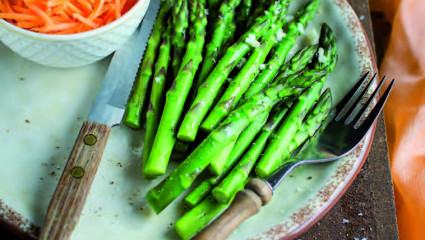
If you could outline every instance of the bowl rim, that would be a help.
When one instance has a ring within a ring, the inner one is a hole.
[[[106,32],[119,26],[129,19],[139,10],[146,4],[149,6],[150,0],[137,0],[136,4],[133,5],[126,13],[116,20],[110,23],[98,28],[84,32],[72,34],[62,35],[56,35],[52,34],[40,33],[35,32],[18,27],[8,22],[3,19],[0,19],[0,28],[4,28],[5,30],[14,32],[25,37],[34,38],[41,40],[52,41],[70,41],[77,40],[103,34]]]

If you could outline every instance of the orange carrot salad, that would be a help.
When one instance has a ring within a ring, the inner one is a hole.
[[[105,25],[119,18],[129,10],[138,0],[0,0],[0,18],[5,20],[19,27],[36,32],[50,34],[73,34],[88,31]]]

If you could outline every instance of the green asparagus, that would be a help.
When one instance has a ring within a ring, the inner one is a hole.
[[[314,79],[322,79],[327,72],[323,70],[315,70],[313,71],[305,71],[302,75],[291,81],[284,81],[252,97],[245,103],[231,112],[221,125],[212,131],[200,145],[187,157],[185,161],[176,168],[166,179],[153,189],[149,191],[146,197],[149,203],[156,213],[160,212],[189,187],[200,173],[218,156],[222,153],[225,148],[235,141],[245,129],[259,114],[269,111],[273,106],[284,98],[298,94],[307,87],[318,82]]]
[[[222,46],[220,50],[220,56],[223,56],[226,52],[229,47],[234,43],[234,39],[238,37],[235,33],[237,29],[236,21],[234,16],[233,18],[229,23],[227,26],[224,37]]]
[[[338,56],[337,53],[337,48],[335,35],[332,29],[325,23],[322,24],[320,39],[319,37],[319,44],[320,48],[319,48],[317,56],[317,60],[315,62],[315,66],[313,66],[317,69],[327,69],[329,73],[333,71],[336,65]]]
[[[264,39],[261,45],[255,48],[248,60],[222,96],[218,102],[201,125],[201,129],[208,132],[217,127],[220,123],[238,103],[240,99],[252,81],[259,73],[260,66],[265,60],[268,54],[276,42],[276,32],[281,29],[284,23],[284,18],[286,11],[282,11],[280,20],[273,24],[270,31],[263,37]]]
[[[270,142],[255,170],[258,177],[266,177],[279,167],[284,159],[290,157],[290,151],[286,148],[280,146],[287,146],[291,144],[291,138],[285,136],[293,136],[300,125],[300,120],[303,115],[302,113],[306,113],[305,109],[309,109],[312,104],[317,100],[327,74],[333,70],[336,63],[337,55],[337,47],[334,34],[331,28],[325,24],[323,24],[321,34],[319,40],[319,49],[328,49],[325,53],[327,57],[325,59],[321,59],[320,52],[317,57],[317,61],[321,64],[315,64],[314,67],[322,71],[326,71],[326,74],[311,89],[303,94],[304,98],[300,97],[297,105],[291,111],[290,115],[282,124],[276,134],[272,137]],[[312,93],[308,96],[310,91]]]
[[[202,66],[198,80],[198,82],[195,86],[195,90],[204,81],[216,63],[219,57],[219,54],[225,38],[227,28],[231,25],[235,12],[235,8],[240,4],[241,0],[226,0],[220,5],[219,15],[210,42],[206,46],[206,50],[205,59]]]
[[[147,112],[146,115],[146,128],[144,145],[143,152],[143,166],[145,165],[149,157],[152,147],[153,142],[156,134],[163,107],[163,96],[165,88],[168,69],[171,46],[170,40],[171,30],[171,24],[169,24],[167,30],[163,35],[163,41],[161,45],[157,61],[155,65],[155,69],[154,80],[152,84],[151,94]]]
[[[236,142],[236,143],[229,154],[228,158],[217,158],[210,163],[209,169],[212,174],[218,176],[223,174],[224,169],[228,161],[234,161],[233,158],[239,159],[248,146],[252,141],[265,123],[269,115],[269,111],[266,111],[257,116],[257,117],[244,131],[240,136]]]
[[[162,0],[156,22],[154,24],[152,33],[148,41],[146,51],[140,67],[139,72],[128,100],[124,116],[122,122],[129,127],[137,129],[141,127],[142,114],[144,106],[147,91],[150,84],[153,73],[153,67],[157,57],[158,50],[161,40],[161,36],[165,30],[168,16],[171,8],[173,4],[173,0]]]
[[[202,201],[210,192],[213,187],[213,185],[208,182],[209,181],[203,180],[197,187],[184,198],[184,203],[186,207],[191,208],[192,208]]]
[[[182,62],[183,55],[185,54],[186,42],[186,31],[189,25],[188,6],[188,0],[181,0],[177,2],[178,8],[176,7],[173,12],[173,36],[171,44],[172,44],[173,48],[172,66],[173,70],[173,77],[176,78],[178,73],[181,68],[185,66]]]
[[[259,160],[255,170],[256,175],[261,178],[265,178],[280,166],[282,158],[288,152],[284,152],[288,149],[280,147],[290,145],[291,137],[295,134],[300,127],[307,113],[306,109],[309,109],[315,102],[321,90],[323,85],[322,81],[320,81],[315,83],[312,87],[307,88],[299,97],[286,118],[282,123],[277,132],[270,137],[270,141],[262,156]]]
[[[201,202],[183,215],[175,224],[175,229],[178,236],[184,240],[190,239],[193,235],[202,230],[206,226],[218,215],[231,204],[221,204],[214,200],[211,195],[209,196]]]
[[[170,175],[157,186],[149,191],[146,197],[150,205],[156,213],[160,212],[189,187],[197,177],[228,145],[237,140],[242,131],[261,113],[267,111],[280,101],[279,91],[269,91],[269,93],[261,93],[254,96],[247,102],[233,111],[220,126],[211,132],[207,137],[177,168],[172,171]],[[281,88],[280,85],[275,88]]]
[[[237,42],[228,49],[226,53],[218,63],[204,82],[199,88],[195,98],[189,110],[185,116],[181,125],[177,136],[180,140],[187,141],[193,141],[196,137],[200,124],[206,115],[214,100],[218,91],[226,80],[229,74],[242,57],[249,52],[252,48],[246,41],[248,39],[256,41],[267,31],[273,22],[275,22],[278,17],[275,13],[279,13],[286,7],[287,3],[285,0],[280,2],[274,2],[270,8],[268,14],[265,14],[259,18],[255,25],[248,30]]]
[[[212,176],[204,180],[187,196],[188,200],[184,200],[190,205],[195,205],[201,201],[209,194],[211,189],[223,178],[227,175],[227,174],[237,162],[254,139],[255,137],[261,129],[262,125],[264,125],[264,119],[268,114],[268,112],[264,112],[257,117],[241,134],[237,140],[234,146],[230,155],[226,160],[224,167],[220,174],[216,176]],[[208,185],[209,190],[207,192],[206,189]]]
[[[171,87],[166,94],[166,100],[163,112],[155,139],[153,145],[151,153],[143,171],[146,176],[153,177],[160,175],[165,174],[173,147],[176,141],[176,136],[177,124],[181,116],[186,98],[192,85],[193,79],[200,63],[202,60],[202,49],[204,44],[206,20],[203,5],[197,0],[197,17],[190,29],[190,40],[187,46],[187,50],[182,62],[184,66],[179,72]]]
[[[223,203],[227,203],[230,199],[236,192],[247,179],[249,174],[254,166],[256,162],[265,148],[268,140],[270,136],[280,124],[284,118],[288,110],[289,103],[292,103],[292,99],[285,102],[283,102],[278,105],[275,113],[270,121],[262,128],[260,133],[252,144],[246,153],[240,161],[232,170],[213,190],[212,195],[218,202]]]
[[[276,76],[284,61],[289,52],[294,45],[296,40],[304,31],[304,29],[309,21],[313,18],[319,6],[319,0],[313,0],[298,11],[295,21],[291,22],[288,27],[286,35],[282,32],[279,36],[283,38],[276,48],[275,52],[266,66],[259,76],[255,79],[248,89],[244,95],[244,98],[248,98],[264,89]],[[299,66],[297,70],[302,70],[303,59],[305,56],[306,60],[311,59],[309,54],[311,53],[311,49],[307,52],[300,52],[297,54],[301,57],[300,59],[296,58],[299,62],[291,62],[290,64],[293,66]]]
[[[226,201],[217,201],[212,198],[211,195],[195,206],[176,222],[175,229],[178,235],[183,239],[188,239],[201,230],[211,221],[229,206],[236,193],[243,188],[248,179],[249,170],[250,171],[266,145],[267,140],[271,134],[276,128],[285,116],[287,107],[285,103],[282,103],[279,107],[282,111],[276,113],[273,118],[263,129],[261,133],[257,138],[254,145],[250,149],[235,169],[223,181],[218,187],[214,188],[213,193],[217,193],[216,189],[223,189],[222,185],[226,191]],[[304,120],[303,125],[304,129],[301,131],[307,131],[311,137],[316,132],[321,123],[328,114],[331,107],[330,91],[327,90],[323,93],[315,107],[309,112],[307,118]],[[205,185],[207,186],[204,190],[209,191],[210,185]],[[238,182],[232,183],[230,179],[238,180]],[[231,185],[225,186],[225,182]]]
[[[252,147],[238,164],[220,184],[211,191],[213,196],[219,203],[227,203],[236,192],[240,189],[244,182],[246,182],[253,167],[266,145],[266,142],[274,129],[267,129],[266,131],[261,133],[254,143]],[[289,160],[293,152],[309,138],[315,134],[326,118],[328,116],[332,106],[331,95],[328,88],[321,96],[316,104],[308,113],[301,126],[291,138],[291,141],[286,145],[279,145],[280,148],[285,149],[284,155],[282,156],[282,160]],[[257,150],[257,140],[260,147]]]
[[[302,48],[291,58],[292,59],[282,66],[280,75],[287,76],[302,70],[303,69],[312,61],[318,50],[318,45],[313,45]]]

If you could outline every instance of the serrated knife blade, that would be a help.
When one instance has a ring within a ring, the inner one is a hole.
[[[142,22],[133,34],[131,38],[119,49],[115,53],[112,59],[98,94],[88,117],[89,120],[110,125],[110,126],[119,125],[124,114],[125,106],[138,70],[140,62],[145,50],[147,42],[151,33],[160,5],[161,0],[151,0],[148,8]]]
[[[138,70],[141,60],[149,38],[160,7],[161,0],[150,0],[149,6],[141,23],[126,43],[125,43],[115,52],[100,89],[87,119],[83,124],[52,198],[48,208],[43,229],[39,239],[43,240],[58,239],[65,240],[69,239],[73,230],[76,225],[81,214],[89,191],[107,143],[110,132],[112,127],[120,123],[124,114],[125,106]]]

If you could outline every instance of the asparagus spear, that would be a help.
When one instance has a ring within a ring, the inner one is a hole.
[[[299,97],[293,107],[288,113],[288,115],[279,128],[277,132],[270,137],[270,141],[263,155],[259,160],[255,170],[256,175],[261,178],[265,178],[266,177],[280,166],[282,158],[285,155],[285,149],[280,146],[286,146],[290,144],[291,138],[287,136],[293,136],[301,126],[302,122],[306,115],[307,111],[315,102],[324,84],[320,81],[315,83],[312,87],[307,88]]]
[[[313,46],[308,46],[300,50],[285,64],[281,68],[280,77],[285,77],[300,71],[306,67],[309,62],[311,62],[317,51],[318,47],[317,45],[311,45]],[[247,91],[245,92],[244,97],[246,99],[264,89],[275,77],[277,73],[277,69],[281,61],[277,59],[280,55],[275,54],[279,52],[277,50],[272,58],[267,65],[266,69],[262,71],[260,75],[256,78]]]
[[[171,87],[166,94],[166,100],[163,113],[160,122],[158,129],[149,158],[145,166],[143,171],[146,176],[153,177],[164,174],[168,165],[172,150],[176,141],[176,126],[182,113],[185,101],[191,87],[194,76],[202,59],[202,49],[204,44],[206,20],[203,5],[197,0],[197,17],[190,30],[190,40],[187,46],[187,50],[182,62],[184,66],[179,72]]]
[[[178,236],[184,240],[190,239],[193,235],[202,230],[206,226],[218,215],[231,204],[221,204],[214,200],[212,196],[209,196],[189,211],[184,214],[175,224],[175,230]]]
[[[257,116],[257,117],[244,131],[240,136],[236,142],[236,143],[229,154],[228,158],[217,158],[210,163],[209,169],[212,174],[218,176],[222,174],[226,165],[228,161],[238,161],[232,159],[239,159],[240,157],[258,133],[263,125],[264,125],[269,115],[269,111],[266,111]]]
[[[270,91],[267,93],[261,93],[253,97],[243,105],[233,111],[220,126],[210,133],[204,141],[175,169],[171,173],[167,178],[154,188],[149,191],[146,197],[147,200],[156,213],[160,212],[189,187],[200,173],[231,143],[235,141],[246,127],[261,113],[267,111],[281,99],[278,91]],[[280,84],[276,89],[277,90],[281,88]]]
[[[316,54],[318,50],[318,45],[310,45],[312,46],[307,46],[301,49],[292,57],[290,61],[283,65],[281,69],[281,75],[286,76],[290,75],[299,71],[303,69],[312,61]]]
[[[302,115],[301,113],[306,112],[305,109],[316,101],[318,97],[326,76],[323,76],[321,81],[317,82],[314,87],[310,91],[312,95],[298,99],[301,103],[291,111],[293,115],[289,116],[280,127],[274,138],[271,138],[271,141],[255,169],[257,176],[262,177],[266,177],[280,166],[283,159],[288,157],[288,151],[281,147],[275,148],[278,146],[286,146],[291,143],[291,139],[284,136],[292,136],[299,126],[299,120]],[[325,69],[327,74],[333,70],[336,63],[337,55],[337,47],[334,34],[331,28],[327,25],[323,24],[319,41],[319,48],[328,50],[322,54],[328,56],[324,59],[318,59],[322,57],[318,53],[317,59],[320,64],[316,64],[314,65],[316,69]],[[307,96],[307,93],[303,94]]]
[[[166,22],[171,8],[173,4],[173,0],[162,0],[160,9],[155,23],[154,24],[152,33],[148,41],[146,51],[138,73],[138,77],[137,77],[127,103],[125,113],[122,122],[129,127],[134,128],[140,128],[143,109],[146,95],[151,79],[153,72],[153,68],[157,55],[157,51],[161,40],[161,36],[166,28]]]
[[[336,65],[338,56],[337,53],[337,48],[335,35],[332,29],[325,23],[322,24],[320,39],[319,37],[319,42],[320,48],[319,48],[314,67],[317,69],[327,69],[329,73],[333,71]]]
[[[184,203],[186,207],[191,208],[192,208],[199,204],[210,192],[213,187],[213,185],[208,182],[209,181],[203,180],[197,187],[184,198]]]
[[[284,117],[287,111],[287,106],[284,101],[279,107],[281,111],[278,111],[271,121],[267,125],[263,127],[262,131],[255,142],[241,161],[235,168],[213,191],[213,198],[210,196],[195,206],[176,222],[175,229],[178,235],[183,239],[188,239],[201,230],[211,221],[230,205],[235,194],[242,189],[245,184],[248,180],[248,175],[259,156],[267,144],[267,140],[272,133],[277,127]],[[330,91],[326,90],[321,96],[318,102],[308,114],[303,123],[303,127],[297,133],[307,132],[309,137],[315,133],[329,113],[331,108],[331,98]],[[224,189],[225,199],[217,201],[216,195]],[[204,191],[208,191],[211,186],[206,183]],[[292,152],[296,147],[292,146]],[[231,180],[237,180],[237,182],[232,182]]]
[[[282,98],[297,94],[307,87],[313,84],[318,80],[322,78],[326,75],[326,71],[314,70],[309,71],[305,70],[288,76],[279,76],[276,81],[273,88],[268,89],[263,92],[273,92],[279,91]],[[265,132],[269,135],[262,136],[258,143],[256,141],[253,145],[254,150],[248,150],[249,154],[245,158],[251,158],[256,160],[255,156],[261,154],[269,137],[271,132]],[[276,122],[281,121],[285,113],[286,115],[286,109],[281,111],[281,115],[277,114],[278,117],[271,122]],[[280,106],[281,110],[284,106],[286,106],[293,101],[289,101],[285,102]],[[215,180],[215,184],[222,179],[218,178],[213,178],[209,180]],[[220,198],[219,193],[215,193],[218,199]],[[277,125],[273,125],[274,129]],[[228,171],[232,169],[226,169]],[[226,200],[220,200],[223,201],[228,201]],[[280,88],[276,86],[281,86]]]
[[[216,21],[217,17],[219,14],[217,10],[218,8],[219,10],[220,4],[223,2],[219,0],[208,0],[208,9],[209,13],[208,20],[209,22],[214,23]],[[212,30],[215,26],[214,24],[213,24],[211,25],[210,26]]]
[[[212,176],[202,181],[185,199],[186,205],[193,207],[205,198],[209,194],[211,189],[224,177],[227,175],[227,174],[237,162],[252,142],[257,134],[261,129],[268,115],[268,112],[264,112],[255,119],[241,134],[237,140],[233,148],[222,169],[220,174],[217,172],[212,172],[218,176]]]
[[[319,0],[313,0],[298,11],[295,21],[291,22],[288,27],[286,35],[282,33],[280,34],[284,36],[282,40],[278,45],[273,55],[270,60],[266,65],[266,67],[250,86],[246,92],[244,96],[246,99],[262,90],[274,79],[283,63],[290,50],[294,45],[297,38],[303,33],[304,29],[307,24],[314,16],[319,6]],[[296,56],[294,60],[300,58],[301,61],[296,63],[291,61],[290,65],[295,66],[299,66],[297,70],[301,70],[303,62],[305,56],[306,60],[310,59],[311,49],[306,52],[299,52]]]
[[[173,72],[173,77],[176,78],[179,71],[184,65],[182,62],[183,55],[185,54],[186,40],[186,31],[189,25],[188,6],[188,0],[178,0],[177,5],[173,12],[173,36],[172,40],[173,52],[172,64]]]
[[[149,203],[156,213],[160,212],[189,187],[200,173],[218,156],[220,155],[227,146],[236,140],[244,129],[260,114],[267,111],[284,98],[290,96],[299,94],[303,89],[315,83],[316,79],[320,79],[325,75],[326,71],[305,71],[302,76],[292,81],[285,81],[274,86],[252,97],[244,104],[232,111],[220,126],[212,131],[200,145],[187,157],[185,161],[181,164],[163,181],[157,186],[149,191],[146,197]]]
[[[255,163],[255,159],[257,159],[264,148],[269,137],[279,124],[285,115],[285,111],[283,111],[274,116],[273,120],[264,127],[261,133],[257,138],[255,142],[259,147],[256,147],[257,145],[253,145],[235,169],[223,181],[220,185],[213,190],[213,197],[209,196],[195,206],[177,221],[175,225],[175,229],[178,235],[183,239],[188,239],[201,230],[211,221],[230,205],[231,202],[236,193],[243,188],[248,179],[248,175]],[[308,132],[310,137],[314,134],[320,126],[322,121],[326,118],[331,108],[330,91],[325,91],[316,105],[313,110],[311,110],[303,124],[303,131]],[[217,189],[226,189],[226,201],[216,201]],[[238,179],[238,182],[231,182],[230,179],[234,180]],[[283,110],[286,109],[284,104],[281,105],[284,106]],[[249,158],[251,162],[247,161]]]
[[[168,27],[166,31],[163,35],[163,40],[161,44],[159,52],[158,59],[155,65],[155,69],[154,80],[152,86],[150,100],[148,108],[146,115],[146,129],[144,146],[143,151],[143,167],[145,164],[149,157],[154,139],[156,134],[163,107],[163,95],[165,88],[168,69],[171,46],[170,40],[171,28],[170,20]]]
[[[224,55],[229,47],[234,43],[234,39],[237,37],[240,37],[235,34],[235,33],[237,29],[236,21],[234,16],[233,18],[229,23],[226,28],[222,46],[220,50],[220,57]]]
[[[246,41],[248,38],[256,40],[266,32],[270,26],[278,17],[275,12],[280,13],[285,7],[287,2],[288,1],[274,2],[270,8],[268,14],[265,14],[259,18],[255,25],[250,28],[239,40],[228,49],[226,53],[214,68],[211,73],[199,88],[195,98],[189,110],[185,116],[181,125],[177,136],[180,140],[187,141],[194,141],[201,122],[206,115],[214,100],[218,91],[226,80],[231,71],[239,61],[251,48]]]
[[[282,17],[275,23],[273,24],[271,29],[264,37],[264,39],[261,45],[254,49],[246,63],[232,82],[218,102],[201,125],[201,129],[208,132],[217,127],[219,124],[229,113],[236,106],[243,94],[249,86],[253,79],[258,75],[260,66],[265,60],[272,47],[276,44],[276,32],[281,29],[284,23],[284,17]],[[285,15],[286,11],[282,11],[281,16]]]
[[[206,50],[205,59],[202,66],[199,77],[198,82],[195,86],[197,89],[199,86],[206,78],[211,71],[218,59],[221,48],[225,39],[227,27],[230,25],[235,13],[235,8],[240,4],[241,0],[226,0],[220,5],[219,16],[217,19],[212,37],[210,41],[206,46]]]
[[[286,112],[286,104],[281,105],[283,111],[277,113],[273,118],[263,129],[261,133],[257,138],[254,145],[249,149],[247,153],[235,169],[223,181],[221,184],[212,191],[214,196],[214,190],[222,188],[222,186],[231,191],[226,193],[227,201],[217,201],[210,196],[195,206],[178,220],[175,225],[175,229],[178,235],[183,239],[188,239],[201,230],[211,221],[230,205],[235,194],[242,189],[248,179],[247,175],[264,148],[269,137],[279,124]],[[325,91],[314,108],[309,113],[303,124],[303,130],[309,133],[309,137],[313,135],[329,113],[331,106],[330,91]],[[228,179],[238,179],[238,183],[233,183]],[[225,182],[230,184],[229,186],[225,186]],[[247,159],[251,159],[251,163],[248,162]],[[241,174],[239,177],[235,174]]]
[[[233,170],[223,179],[221,183],[212,190],[213,197],[220,203],[228,203],[231,198],[243,185],[247,180],[250,173],[265,147],[268,139],[278,124],[272,121],[273,126],[272,128],[267,125],[263,128],[264,130],[259,136],[243,158]],[[308,113],[301,126],[292,137],[288,145],[279,145],[280,148],[284,149],[285,154],[283,154],[282,160],[286,160],[290,158],[293,152],[310,137],[314,135],[329,114],[332,104],[330,92],[328,88],[321,96],[315,106]]]

